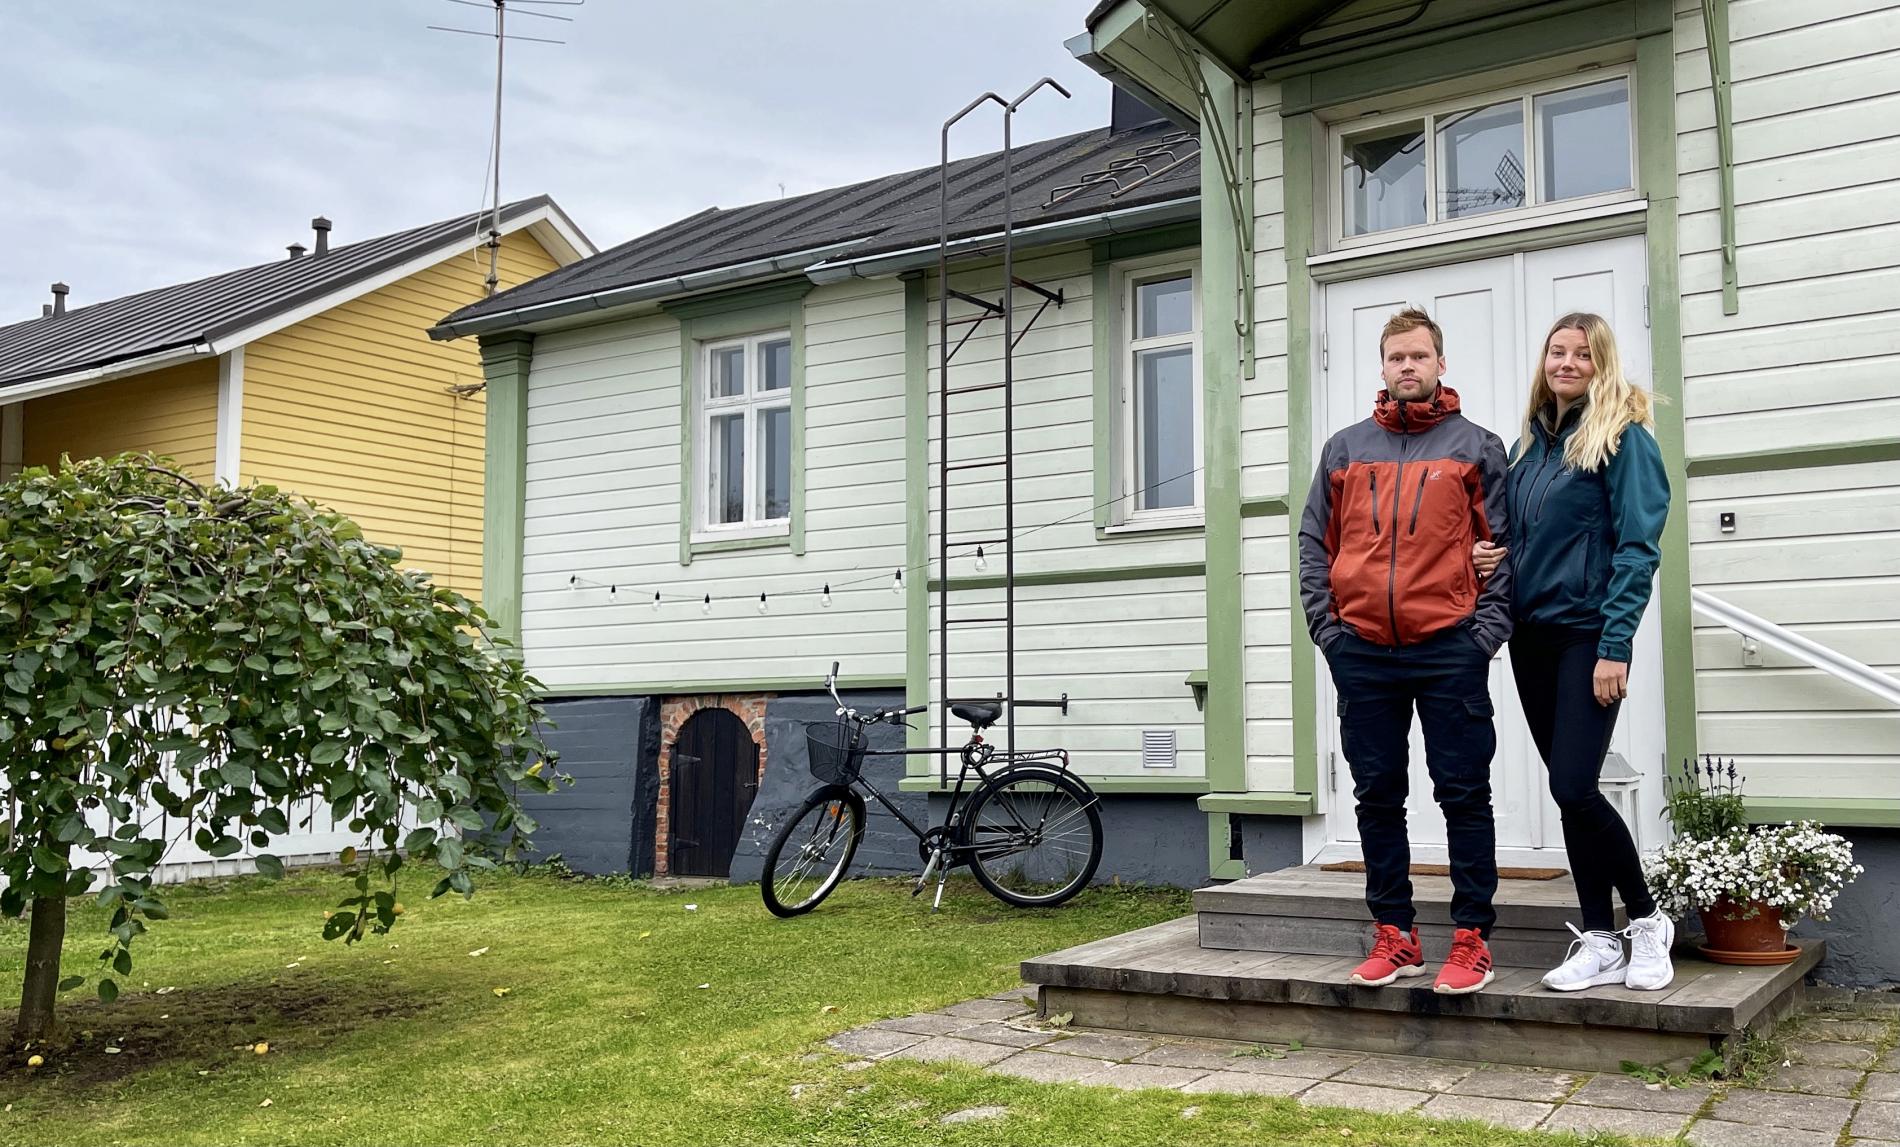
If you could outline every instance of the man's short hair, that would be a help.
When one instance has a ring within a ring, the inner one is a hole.
[[[1443,358],[1444,350],[1442,331],[1424,309],[1416,307],[1408,307],[1393,315],[1386,323],[1381,333],[1379,346],[1382,358],[1385,341],[1393,336],[1423,327],[1430,332],[1438,355]]]

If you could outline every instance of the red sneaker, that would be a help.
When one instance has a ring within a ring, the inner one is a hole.
[[[1426,971],[1416,929],[1405,935],[1394,925],[1380,924],[1375,927],[1375,940],[1368,958],[1350,974],[1351,982],[1360,986],[1377,987],[1388,985],[1398,978],[1422,975]]]
[[[1451,951],[1434,984],[1434,991],[1440,994],[1466,994],[1478,991],[1494,980],[1494,972],[1490,954],[1481,933],[1473,929],[1457,929],[1454,934]]]

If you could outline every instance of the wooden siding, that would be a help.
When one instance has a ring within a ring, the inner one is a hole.
[[[1900,75],[1892,66],[1900,39],[1900,5],[1890,0],[1824,0],[1796,5],[1769,0],[1734,0],[1730,5],[1739,314],[1722,314],[1716,145],[1706,43],[1698,6],[1677,0],[1675,25],[1685,410],[1689,457],[1834,444],[1890,434],[1900,425],[1900,400],[1889,380],[1900,363]],[[1892,674],[1900,662],[1900,464],[1883,463],[1740,474],[1692,479],[1687,506],[1696,586]],[[1699,617],[1695,640],[1700,749],[1739,758],[1756,796],[1900,798],[1900,714],[1840,681],[1767,650],[1745,661],[1741,637]],[[1737,515],[1733,533],[1719,530],[1723,511]]]
[[[1203,722],[1185,678],[1205,666],[1206,607],[1203,576],[1197,575],[1017,587],[1016,695],[1027,699],[1071,697],[1070,712],[1031,708],[1017,712],[1018,747],[1065,746],[1084,775],[1198,779],[1205,776]],[[1096,536],[1092,264],[1086,248],[1069,248],[1019,260],[1016,274],[1063,293],[1064,305],[1048,308],[1015,348],[1014,383],[1016,571],[1030,575],[1199,563],[1205,556],[1201,530]],[[952,464],[1001,457],[1001,392],[993,389],[958,398],[956,391],[1000,381],[1001,321],[983,322],[950,362]],[[978,577],[968,539],[1003,536],[1001,472],[990,468],[950,474],[951,579]],[[1003,630],[1000,625],[951,626],[952,696],[985,697],[1003,691]],[[929,549],[934,568],[938,542],[938,294],[932,284],[928,349]],[[950,617],[1001,617],[1000,588],[952,589]],[[1143,730],[1173,730],[1177,754],[1174,768],[1142,768]],[[996,297],[1002,281],[1000,265],[953,272],[952,287],[980,297]],[[930,606],[930,696],[937,697],[938,613],[934,594]],[[1035,297],[1024,291],[1018,297],[1018,326],[1034,312]],[[1002,549],[987,544],[988,576],[1002,572]],[[951,321],[977,314],[975,306],[952,299]],[[967,727],[952,727],[953,742],[967,734]],[[969,327],[951,326],[953,344]]]
[[[528,390],[527,505],[524,538],[523,635],[528,667],[549,687],[571,689],[639,682],[751,682],[786,679],[809,681],[816,690],[834,658],[846,675],[899,678],[904,672],[905,600],[891,592],[891,572],[905,561],[904,298],[902,283],[882,280],[816,288],[805,298],[806,555],[794,556],[786,546],[697,554],[689,567],[679,564],[681,396],[679,326],[671,317],[656,316],[542,335],[537,341]],[[833,586],[833,605],[824,609],[815,595],[826,582]],[[770,594],[768,616],[755,609],[760,592]],[[649,606],[656,590],[668,599],[657,614]],[[705,593],[715,600],[710,616],[700,610]]]
[[[205,359],[31,400],[23,404],[23,461],[26,466],[55,466],[63,453],[78,457],[105,457],[136,449],[174,458],[191,476],[209,481],[214,475],[218,392],[218,360]]]
[[[403,547],[406,562],[434,572],[439,583],[475,598],[480,594],[485,411],[482,396],[456,397],[447,388],[483,380],[475,339],[433,342],[425,330],[444,315],[482,296],[487,258],[464,253],[250,344],[245,351],[240,478],[281,485],[357,520],[372,539]],[[506,288],[556,269],[557,263],[524,231],[503,238],[501,281]]]
[[[1245,752],[1247,788],[1252,791],[1294,791],[1290,626],[1305,619],[1292,611],[1293,579],[1289,571],[1290,555],[1287,517],[1275,515],[1243,518],[1243,573],[1245,707]]]

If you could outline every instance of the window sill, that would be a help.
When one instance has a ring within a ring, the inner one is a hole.
[[[1105,539],[1122,537],[1204,531],[1205,515],[1197,514],[1193,516],[1137,518],[1097,529],[1098,537]]]
[[[696,534],[690,539],[690,550],[694,554],[710,553],[789,546],[791,542],[790,528],[775,528],[767,531],[735,531],[731,533]]]

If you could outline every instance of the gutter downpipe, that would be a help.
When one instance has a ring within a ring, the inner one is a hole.
[[[1015,230],[1016,244],[1040,245],[1135,232],[1161,225],[1199,218],[1201,197],[1197,196],[1128,208]],[[820,286],[856,278],[875,278],[935,266],[939,245],[929,244],[841,263],[819,262],[804,269],[807,277]],[[950,254],[1000,241],[1001,230],[958,240],[947,245]]]

